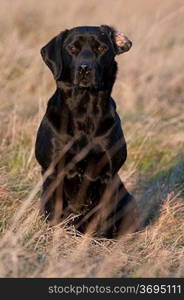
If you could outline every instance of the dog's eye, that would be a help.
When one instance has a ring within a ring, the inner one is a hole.
[[[76,54],[78,51],[78,49],[73,45],[69,47],[69,49],[72,54]]]
[[[100,54],[104,53],[105,49],[105,47],[104,46],[100,46],[98,47],[98,51]]]

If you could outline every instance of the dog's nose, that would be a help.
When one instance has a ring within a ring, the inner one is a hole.
[[[87,74],[91,72],[91,68],[90,65],[86,64],[87,63],[82,63],[79,67],[79,71],[80,73]]]

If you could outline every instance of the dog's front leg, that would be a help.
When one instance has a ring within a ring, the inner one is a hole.
[[[55,181],[56,183],[56,178],[55,174],[47,175],[47,171],[43,170],[42,169],[43,181],[42,192],[41,196],[40,207],[40,214],[44,216],[48,221],[52,220],[53,216],[55,199],[55,189],[53,188]]]
[[[42,214],[44,214],[48,221],[50,225],[54,225],[58,224],[61,218],[63,211],[63,193],[64,171],[64,163],[62,159],[56,166],[54,171],[53,174],[48,176],[49,177],[44,178],[43,188],[41,200],[41,208],[40,210]],[[46,173],[46,171],[43,175],[43,177]]]
[[[50,221],[50,225],[57,225],[61,219],[61,216],[63,212],[63,191],[64,173],[64,163],[63,158],[58,164],[56,168],[56,187],[55,196],[54,211],[52,220]]]

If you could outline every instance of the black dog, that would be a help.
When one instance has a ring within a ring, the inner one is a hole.
[[[113,237],[119,232],[126,232],[131,230],[135,223],[135,217],[133,199],[126,190],[117,173],[125,161],[127,156],[126,144],[114,100],[110,97],[117,71],[117,64],[115,60],[115,56],[129,50],[132,44],[123,34],[108,26],[104,25],[98,27],[78,27],[62,32],[41,49],[42,58],[52,72],[57,86],[56,91],[49,101],[47,109],[38,131],[36,143],[36,158],[41,166],[44,179],[41,203],[41,210],[52,224],[57,224],[60,220],[69,216],[76,216],[73,222],[80,231],[88,230],[100,236]]]

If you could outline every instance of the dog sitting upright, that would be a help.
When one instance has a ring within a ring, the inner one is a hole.
[[[135,230],[136,216],[133,198],[126,190],[117,173],[124,163],[127,156],[127,150],[119,116],[116,111],[116,106],[114,101],[111,97],[112,88],[115,81],[117,70],[117,64],[114,57],[129,50],[132,44],[125,35],[106,25],[98,27],[78,27],[64,31],[55,37],[45,46],[41,50],[42,58],[53,74],[56,84],[56,91],[49,101],[46,112],[38,130],[35,153],[38,161],[41,166],[44,180],[41,201],[41,211],[53,225],[58,223],[63,219],[70,216],[74,216],[73,223],[80,232],[88,231],[97,236],[110,237],[116,237],[118,233],[123,233]]]

